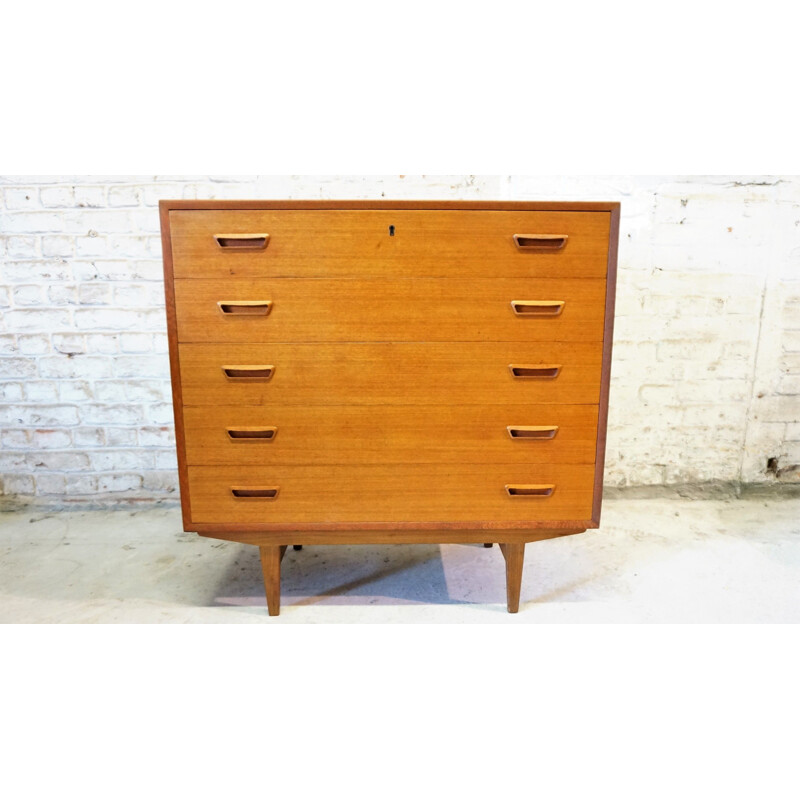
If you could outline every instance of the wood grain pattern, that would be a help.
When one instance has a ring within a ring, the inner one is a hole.
[[[174,279],[172,264],[172,253],[168,207],[164,204],[159,205],[163,260],[166,320],[167,325],[170,371],[178,467],[178,473],[183,525],[184,530],[190,530],[190,496],[185,455],[186,443],[183,425],[183,402],[180,360],[179,361]]]
[[[601,350],[596,344],[574,343],[486,343],[462,342],[458,343],[384,343],[225,345],[179,344],[181,358],[183,401],[186,406],[210,405],[417,405],[555,403],[596,404],[599,398]],[[226,378],[221,368],[225,365],[269,364],[275,366],[269,381],[237,381]],[[551,380],[531,380],[512,377],[508,364],[562,364],[558,377]]]
[[[359,280],[295,279],[176,280],[175,291],[179,342],[464,341],[603,341],[605,286],[604,279],[475,279],[459,281],[448,279]],[[239,304],[247,312],[255,302],[272,303],[267,314],[223,314],[218,304]],[[514,310],[511,301],[550,304],[561,300],[564,304],[559,313],[536,315],[537,307],[520,305]]]
[[[547,464],[552,463],[594,464],[596,443],[597,405],[469,405],[425,406],[205,406],[184,408],[184,424],[187,435],[187,463],[191,465],[285,465],[487,463]],[[558,426],[551,438],[525,438],[523,427]],[[256,432],[233,440],[227,431],[232,429]],[[521,432],[516,440],[509,435],[508,426],[516,426]],[[262,438],[251,438],[261,431],[268,431]]]
[[[615,309],[620,216],[620,206],[616,203],[612,209],[609,242],[605,312],[599,414],[593,508],[592,517],[593,526],[599,526],[603,492],[604,469],[607,435],[608,409],[611,374],[611,366]]]
[[[260,546],[271,615],[279,612],[281,559],[288,543],[499,542],[506,559],[509,612],[518,609],[524,543],[579,532],[599,525],[605,449],[620,209],[617,203],[542,203],[487,201],[161,201],[160,208],[169,340],[184,529]],[[221,366],[267,365],[271,365],[271,381],[255,378],[224,377]],[[501,418],[518,409],[559,418]],[[261,237],[250,250],[236,237],[255,234]],[[229,237],[221,248],[213,234]]]
[[[223,210],[170,211],[174,269],[176,278],[273,277],[316,277],[339,278],[389,277],[606,277],[610,214],[601,212],[432,210],[423,212],[400,209],[382,210],[321,210],[259,211]],[[229,233],[269,232],[269,247],[261,251],[220,251],[213,235],[222,230]],[[517,248],[513,236],[518,233],[563,234],[569,237],[565,248],[552,253],[523,253]],[[395,226],[395,235],[389,235],[389,225]]]
[[[591,513],[594,473],[593,465],[448,464],[428,465],[392,465],[287,466],[259,467],[190,466],[188,470],[192,504],[193,523],[234,523],[381,522],[428,521],[433,528],[438,520],[468,521],[489,518],[500,521],[576,519],[585,518]],[[550,483],[557,487],[550,497],[509,497],[504,487],[508,483]],[[231,486],[257,486],[279,486],[279,497],[274,500],[240,499],[231,494]]]
[[[505,542],[534,542],[586,532],[586,524],[580,525],[572,521],[556,521],[549,528],[534,522],[527,528],[506,529],[476,528],[463,524],[424,529],[413,528],[407,523],[389,523],[381,530],[352,525],[334,524],[312,528],[303,526],[301,535],[294,529],[299,526],[277,525],[269,529],[256,525],[216,525],[198,523],[194,529],[202,536],[253,545],[278,544],[296,540],[301,536],[304,545],[332,544],[390,544],[425,543],[429,544],[460,543],[484,544],[488,534],[490,538],[501,539]]]
[[[519,609],[522,574],[523,570],[525,543],[505,542],[500,542],[499,546],[506,563],[507,608],[510,613],[517,613]]]

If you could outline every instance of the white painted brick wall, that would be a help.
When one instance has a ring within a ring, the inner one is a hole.
[[[541,178],[497,176],[279,177],[139,176],[0,177],[0,485],[4,494],[49,503],[125,501],[144,502],[174,496],[177,490],[157,204],[161,198],[619,200],[622,204],[619,277],[606,475],[606,483],[615,486],[730,481],[748,483],[800,481],[800,203],[800,177],[639,177]]]

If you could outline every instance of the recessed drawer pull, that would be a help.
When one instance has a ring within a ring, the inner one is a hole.
[[[532,379],[554,379],[560,374],[561,365],[518,365],[510,364],[509,368],[513,377],[517,378]]]
[[[514,313],[520,316],[544,316],[551,317],[560,315],[566,302],[564,301],[522,301],[516,300],[510,302]]]
[[[232,441],[241,442],[266,441],[271,441],[275,436],[277,432],[277,427],[271,426],[272,427],[227,429],[227,434]]]
[[[238,380],[270,380],[274,372],[274,366],[270,365],[232,365],[222,367],[223,372],[227,378]]]
[[[507,429],[509,434],[512,439],[523,439],[546,440],[554,438],[558,430],[558,426],[508,426]]]
[[[220,248],[231,250],[260,250],[264,249],[268,246],[269,238],[269,234],[261,233],[256,234],[216,234],[213,236]]]
[[[219,301],[217,304],[220,310],[224,315],[231,316],[235,315],[242,316],[265,316],[269,315],[273,304],[272,301]]]
[[[556,485],[540,485],[518,484],[507,484],[505,488],[509,496],[548,497],[552,495]]]
[[[245,499],[275,499],[279,492],[279,487],[231,487],[231,492],[234,497]]]
[[[563,249],[567,243],[568,235],[530,234],[514,234],[513,238],[517,247],[521,252],[530,253],[542,253],[555,252]]]

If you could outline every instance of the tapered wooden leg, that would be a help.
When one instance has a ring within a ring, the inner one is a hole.
[[[519,608],[525,544],[526,543],[498,543],[505,558],[506,564],[507,598],[508,613],[517,613]]]
[[[259,547],[269,616],[278,616],[280,611],[280,564],[286,550],[287,546],[273,545]]]

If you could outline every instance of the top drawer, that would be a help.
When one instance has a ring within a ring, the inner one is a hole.
[[[611,213],[603,211],[394,210],[317,210],[171,210],[169,214],[174,277],[178,278],[267,277],[497,277],[602,277],[606,276]]]

